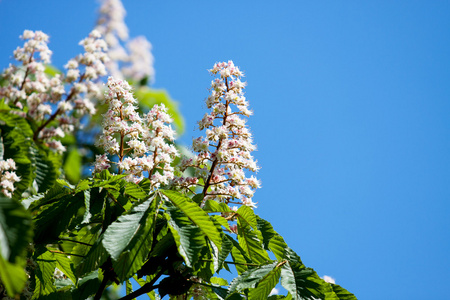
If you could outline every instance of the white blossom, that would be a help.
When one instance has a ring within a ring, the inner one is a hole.
[[[245,170],[255,172],[259,169],[255,160],[251,154],[256,148],[253,144],[251,133],[246,126],[246,121],[240,117],[251,115],[248,104],[243,95],[245,84],[239,78],[244,75],[233,62],[228,62],[216,63],[210,71],[212,75],[219,75],[211,83],[211,93],[206,100],[206,105],[212,112],[206,113],[198,124],[200,129],[205,131],[206,137],[200,137],[193,140],[192,148],[197,154],[195,158],[188,159],[184,158],[180,163],[179,171],[184,172],[189,166],[195,169],[194,178],[179,177],[174,179],[173,184],[192,191],[191,187],[201,182],[205,199],[213,199],[220,202],[240,204],[254,208],[257,204],[252,201],[255,189],[260,188],[261,184],[255,176],[246,177]]]
[[[129,175],[125,178],[132,182],[140,182],[146,175],[150,180],[153,188],[158,188],[161,184],[166,185],[174,178],[172,163],[178,152],[170,143],[174,141],[174,132],[170,125],[172,118],[167,114],[168,109],[163,104],[154,106],[144,117],[139,116],[134,105],[137,101],[131,92],[131,87],[126,81],[109,77],[108,82],[108,89],[105,94],[105,101],[108,105],[108,110],[103,116],[103,130],[96,144],[104,150],[106,154],[96,157],[94,173],[98,173],[114,164],[107,156],[117,156],[119,161],[116,163],[119,173]]]

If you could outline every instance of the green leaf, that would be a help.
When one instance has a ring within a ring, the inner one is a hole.
[[[152,202],[156,197],[152,197],[136,206],[128,212],[121,216],[107,228],[104,234],[102,242],[105,248],[114,260],[117,260],[122,252],[128,247],[133,238],[135,238],[139,231],[139,228],[145,225],[148,210]]]
[[[57,267],[71,280],[73,284],[77,284],[77,278],[75,275],[75,271],[74,266],[70,258],[63,254],[59,253],[54,253],[54,258],[56,259]]]
[[[92,215],[91,216],[90,208],[91,194],[89,190],[84,190],[83,193],[84,195],[85,211],[83,219],[82,224],[89,223]]]
[[[276,268],[278,262],[274,262],[269,264],[259,266],[255,268],[250,269],[246,271],[233,280],[230,285],[229,292],[230,295],[236,291],[243,291],[250,288],[254,288],[267,276]],[[269,292],[270,294],[270,289]],[[264,298],[259,298],[262,299]]]
[[[13,263],[11,263],[4,259],[2,255],[0,255],[0,280],[4,286],[9,297],[13,298],[15,294],[19,294],[23,289],[28,279],[28,277],[23,266]]]
[[[212,277],[210,280],[211,283],[214,284],[222,286],[226,286],[228,285],[228,281],[225,279],[217,277]]]
[[[257,219],[257,227],[260,232],[261,232],[263,239],[263,243],[264,249],[269,250],[269,243],[272,238],[277,235],[272,226],[269,222],[263,219],[256,215]]]
[[[216,227],[213,222],[207,214],[196,204],[190,199],[184,195],[175,191],[163,190],[161,192],[168,197],[171,202],[177,207],[207,236],[217,247],[220,251],[222,239],[219,231]]]
[[[146,86],[138,88],[134,93],[139,102],[141,109],[145,110],[149,110],[156,104],[164,104],[168,109],[168,113],[173,119],[177,129],[178,135],[182,134],[184,130],[184,120],[178,108],[178,103],[169,96],[168,92],[164,90],[160,90],[152,89]]]
[[[219,212],[224,213],[228,213],[232,212],[228,205],[224,203],[220,203],[216,201],[212,200],[207,200],[203,208],[206,212],[210,213]]]
[[[77,265],[76,274],[79,278],[83,275],[88,274],[98,269],[107,259],[109,255],[103,246],[102,241],[101,243],[102,237],[101,235],[100,238],[96,240],[92,247],[91,247],[83,260]]]
[[[56,266],[56,261],[53,254],[45,248],[41,248],[36,251],[34,260],[38,266],[35,270],[35,277],[36,285],[35,290],[33,295],[33,299],[37,299],[41,297],[49,294],[56,291],[56,288],[54,284],[54,274]]]
[[[149,196],[147,192],[140,186],[131,182],[128,182],[125,187],[124,195],[130,196],[137,199],[143,199]]]
[[[82,163],[82,157],[77,147],[70,147],[66,155],[65,163],[64,164],[64,168],[63,166],[65,176],[70,183],[74,184],[78,182],[80,182],[79,181],[81,177]]]
[[[188,267],[192,267],[194,263],[198,260],[202,248],[207,246],[205,236],[199,227],[192,223],[190,219],[177,207],[168,207],[166,211],[168,219],[169,228],[172,234],[178,248],[179,254],[183,257],[185,262]]]
[[[330,284],[334,292],[340,300],[357,300],[356,296],[340,286],[336,284]]]
[[[257,285],[254,289],[250,290],[249,295],[249,299],[256,299],[254,300],[262,299],[266,299],[269,295],[272,290],[278,283],[280,278],[281,272],[281,267],[283,263],[278,263],[274,268],[274,269],[269,272]]]
[[[38,149],[35,145],[30,148],[30,156],[32,164],[35,174],[35,179],[37,183],[39,192],[44,192],[49,189],[53,186],[56,180],[59,173],[56,161],[60,159],[60,157],[56,158],[53,156],[58,156],[49,150]]]
[[[33,132],[25,119],[8,111],[0,111],[0,129],[3,142],[3,159],[11,158],[15,161],[17,169],[16,168],[16,173],[21,179],[20,181],[15,183],[15,192],[13,196],[15,200],[20,200],[22,194],[32,183],[35,176],[29,156],[31,156],[30,150],[32,143]]]
[[[305,267],[301,261],[299,256],[292,250],[289,247],[286,251],[286,258],[288,262],[282,266],[281,275],[281,284],[291,295],[294,300],[313,300],[319,298],[325,298],[322,286],[324,282],[316,273],[314,270]]]
[[[241,223],[246,224],[254,229],[258,229],[257,224],[257,220],[256,216],[254,212],[250,207],[246,206],[242,205],[244,206],[239,207],[238,212],[237,210],[238,218],[241,219]]]
[[[67,230],[69,225],[77,215],[80,208],[84,207],[84,193],[79,193],[75,195],[68,194],[57,200],[58,201],[45,206],[35,219],[35,241],[38,242],[50,241],[59,237],[59,235]],[[46,201],[46,198],[42,199]]]
[[[273,252],[275,256],[279,261],[283,260],[286,256],[286,249],[288,249],[288,247],[284,240],[280,235],[277,234],[271,238],[269,244],[269,249]]]
[[[252,264],[252,260],[248,257],[246,251],[239,245],[240,244],[230,237],[229,236],[229,240],[233,243],[233,247],[231,252],[234,264],[238,273],[238,274],[242,274],[244,272],[248,270],[248,264]]]
[[[261,233],[257,229],[257,225],[256,216],[251,208],[246,206],[242,206],[237,211],[238,219],[237,217],[238,238],[239,244],[242,248],[247,253],[249,258],[255,263],[264,263],[271,260],[270,259],[267,253],[264,249],[261,242]]]
[[[0,197],[0,254],[3,258],[12,263],[16,263],[16,257],[25,256],[25,251],[32,238],[31,217],[29,213],[21,204],[14,200],[6,197]]]
[[[231,252],[233,248],[233,244],[232,239],[231,237],[225,234],[223,236],[222,244],[222,248],[218,256],[218,270],[222,269],[224,261],[228,257]]]
[[[159,202],[157,197],[153,197],[136,206],[132,210],[139,216],[143,211],[143,213],[139,221],[139,226],[133,236],[128,235],[127,239],[131,237],[131,238],[126,246],[122,251],[118,259],[113,261],[113,267],[118,277],[121,281],[132,276],[134,274],[141,268],[147,258],[152,247],[154,229],[155,225],[155,216]],[[106,233],[110,227],[116,223],[114,221],[108,228],[105,233],[105,236],[103,240],[104,246],[107,237]],[[122,226],[134,226],[126,222],[122,222]],[[122,215],[118,220],[119,220],[126,215]],[[107,247],[111,249],[112,244]],[[116,234],[119,234],[116,229]]]
[[[216,227],[220,228],[222,226],[231,231],[230,226],[227,220],[223,217],[219,215],[212,215],[211,217],[216,225]]]
[[[100,173],[98,173],[94,175],[92,187],[105,187],[109,186],[110,187],[114,186],[117,182],[121,180],[128,175],[124,174],[116,175],[111,175],[109,171],[108,170],[104,170]]]
[[[133,292],[133,290],[132,285],[130,280],[129,279],[125,281],[126,283],[126,293],[127,295]]]
[[[101,279],[99,279],[99,271],[95,271],[84,277],[79,281],[79,287],[72,292],[73,299],[87,299],[91,296],[96,293],[101,283]]]
[[[26,208],[24,209],[28,209],[33,202],[40,200],[43,198],[44,198],[45,194],[44,193],[40,193],[35,195],[34,195],[27,198],[23,200],[22,200],[21,204]]]
[[[9,296],[13,298],[13,295],[21,292],[27,280],[27,276],[25,272],[26,254],[26,249],[28,245],[32,240],[31,216],[20,203],[10,198],[0,197],[0,279],[3,283]]]

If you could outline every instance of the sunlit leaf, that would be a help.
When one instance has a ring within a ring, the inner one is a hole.
[[[165,211],[169,217],[168,224],[178,248],[179,253],[184,259],[187,266],[191,268],[198,259],[202,248],[207,246],[205,236],[199,227],[192,223],[192,222],[181,210],[176,207],[170,207]]]
[[[269,264],[259,266],[248,270],[243,273],[236,278],[231,282],[229,290],[229,295],[237,291],[243,291],[250,288],[254,288],[269,274],[276,268],[278,262],[274,262]],[[259,298],[262,299],[264,298]]]
[[[220,250],[221,246],[222,238],[218,230],[208,215],[195,203],[187,197],[177,192],[168,190],[163,190],[162,193],[191,220],[218,248]]]

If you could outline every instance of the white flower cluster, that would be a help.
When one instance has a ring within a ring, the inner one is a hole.
[[[109,48],[109,55],[112,59],[107,65],[108,70],[113,77],[120,78],[126,77],[136,81],[139,81],[145,78],[154,79],[155,71],[153,66],[154,62],[154,58],[151,53],[152,45],[145,37],[141,36],[129,40],[128,29],[124,21],[126,12],[122,3],[120,0],[103,0],[99,13],[100,13],[96,28],[104,36]],[[126,42],[126,47],[128,51],[121,45],[121,42]]]
[[[103,131],[96,144],[104,149],[105,154],[96,156],[94,174],[110,168],[113,163],[107,156],[118,156],[117,166],[119,174],[128,174],[127,180],[137,183],[143,179],[145,171],[153,187],[158,188],[161,184],[166,185],[173,177],[174,170],[171,164],[174,158],[178,156],[178,152],[171,142],[175,140],[175,132],[169,124],[173,121],[167,113],[167,109],[163,104],[154,106],[143,118],[138,114],[136,105],[137,101],[132,95],[130,86],[125,80],[116,80],[110,76],[108,80],[108,90],[105,96],[105,100],[108,105],[108,110],[103,116]]]
[[[258,167],[251,153],[256,148],[252,142],[252,136],[241,116],[250,116],[251,112],[248,108],[248,103],[243,95],[245,84],[240,79],[243,75],[239,68],[230,61],[215,64],[210,71],[213,75],[220,75],[211,82],[211,95],[207,98],[206,103],[211,112],[206,114],[199,123],[200,130],[206,129],[206,138],[198,138],[193,140],[193,150],[198,154],[193,158],[183,159],[180,165],[180,171],[184,172],[188,167],[193,167],[195,171],[195,177],[177,178],[173,184],[187,188],[198,184],[200,178],[203,182],[203,193],[206,199],[214,199],[221,202],[245,205],[255,208],[255,204],[252,200],[255,189],[260,187],[260,182],[253,176],[247,178],[244,169],[256,172]]]
[[[1,191],[5,196],[10,197],[11,197],[15,190],[14,183],[15,183],[21,180],[20,179],[13,170],[16,170],[16,165],[14,160],[12,159],[9,159],[5,160],[0,160],[0,184],[2,189]]]
[[[91,100],[102,95],[95,81],[100,77],[106,75],[106,69],[104,63],[109,60],[106,54],[107,44],[102,40],[98,31],[94,31],[85,39],[80,42],[86,51],[66,64],[67,74],[57,74],[52,77],[45,72],[46,68],[45,64],[50,63],[51,53],[47,45],[49,38],[44,32],[25,30],[21,38],[25,40],[24,47],[15,49],[14,54],[17,61],[21,62],[21,66],[11,65],[0,75],[7,80],[8,85],[0,88],[0,98],[4,97],[6,103],[19,109],[23,110],[23,115],[31,119],[38,125],[34,132],[34,139],[43,141],[51,148],[61,152],[66,150],[58,139],[73,131],[82,115],[95,113],[95,107]],[[67,92],[65,84],[69,84]]]

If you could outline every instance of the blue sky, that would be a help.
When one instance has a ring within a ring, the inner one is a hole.
[[[314,268],[321,276],[328,275],[361,299],[444,299],[449,296],[446,287],[450,278],[450,219],[450,18],[450,2],[446,1],[254,1],[147,1],[127,0],[125,5],[130,36],[144,35],[153,43],[156,74],[155,88],[166,88],[173,98],[178,100],[186,121],[186,131],[181,140],[186,144],[202,133],[195,131],[195,122],[205,114],[204,101],[211,78],[207,71],[215,62],[232,60],[245,71],[247,83],[246,96],[255,114],[248,122],[259,150],[254,154],[262,168],[258,175],[264,185],[253,198],[258,204],[257,213],[271,222],[292,248],[299,253],[306,265]],[[62,1],[0,0],[0,68],[6,67],[24,29],[42,30],[50,35],[54,64],[59,67],[82,50],[77,43],[88,34],[95,22],[98,3],[94,1]]]

